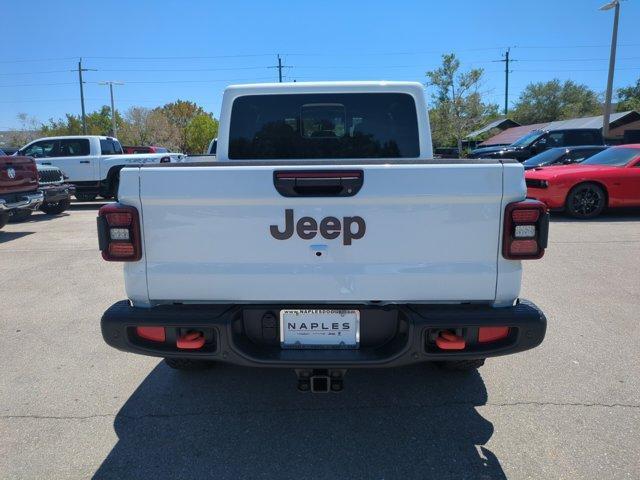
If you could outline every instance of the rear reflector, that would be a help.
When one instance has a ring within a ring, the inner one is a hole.
[[[136,333],[138,337],[148,340],[156,342],[164,342],[166,337],[164,327],[136,327]]]
[[[495,341],[500,340],[505,338],[509,335],[510,329],[509,327],[480,327],[478,330],[478,343],[486,343]]]
[[[466,345],[464,338],[453,333],[448,331],[441,331],[436,340],[436,344],[440,349],[445,350],[463,350]]]
[[[525,201],[508,204],[505,211],[503,231],[503,245],[502,252],[504,258],[517,260],[530,259],[538,259],[542,257],[547,246],[549,217],[546,206],[542,202],[535,200],[525,200]]]
[[[199,349],[203,347],[205,343],[205,339],[203,333],[199,331],[190,331],[178,337],[176,344],[178,349]]]
[[[98,219],[98,229],[99,247],[102,252],[103,259],[109,261],[137,261],[141,259],[142,254],[139,219],[138,211],[135,207],[118,204],[110,204],[104,206],[99,210]]]

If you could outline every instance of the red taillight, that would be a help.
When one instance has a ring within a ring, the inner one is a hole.
[[[536,209],[524,209],[520,210],[514,210],[511,215],[514,222],[523,223],[532,223],[537,221],[540,215],[540,211]]]
[[[548,236],[548,226],[549,222],[547,208],[543,203],[536,200],[528,200],[507,205],[504,218],[503,241],[503,258],[516,260],[531,259],[538,259],[542,257],[547,246]]]
[[[99,211],[98,220],[98,230],[99,244],[103,259],[109,261],[139,261],[142,255],[139,219],[138,211],[135,207],[118,204],[110,204],[102,207]]]
[[[478,330],[478,343],[485,343],[497,341],[505,338],[509,335],[510,331],[510,327],[480,327]]]
[[[164,342],[166,337],[164,327],[136,327],[136,333],[138,337],[148,340],[156,342]]]
[[[128,212],[118,212],[116,213],[107,213],[106,218],[109,225],[113,227],[118,226],[127,226],[131,225],[133,218],[132,214]]]

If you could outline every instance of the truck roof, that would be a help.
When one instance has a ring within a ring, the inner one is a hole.
[[[96,135],[63,135],[65,136],[60,136],[40,137],[28,143],[33,143],[33,141],[50,140],[71,139],[84,138],[82,139],[96,138],[100,140],[112,139],[116,139],[115,137]]]
[[[279,93],[293,92],[306,93],[344,93],[356,91],[370,92],[381,91],[390,91],[397,92],[418,93],[422,94],[424,86],[418,82],[398,81],[325,81],[323,82],[294,82],[272,83],[242,84],[228,86],[225,91],[235,95],[252,94]]]

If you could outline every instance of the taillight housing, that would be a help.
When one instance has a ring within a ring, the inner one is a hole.
[[[503,245],[502,252],[504,258],[516,260],[533,259],[538,259],[542,257],[547,246],[548,238],[549,214],[545,204],[536,200],[527,200],[519,202],[508,204],[505,210],[503,234]]]
[[[129,262],[141,260],[142,254],[139,217],[137,209],[131,206],[116,204],[104,205],[99,211],[97,222],[98,230],[99,247],[102,253],[103,259],[107,261],[116,261]]]

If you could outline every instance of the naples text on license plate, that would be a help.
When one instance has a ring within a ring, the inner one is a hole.
[[[354,349],[359,347],[360,327],[359,323],[360,317],[358,310],[316,309],[292,309],[280,311],[280,339],[282,348],[307,349],[332,348]]]

